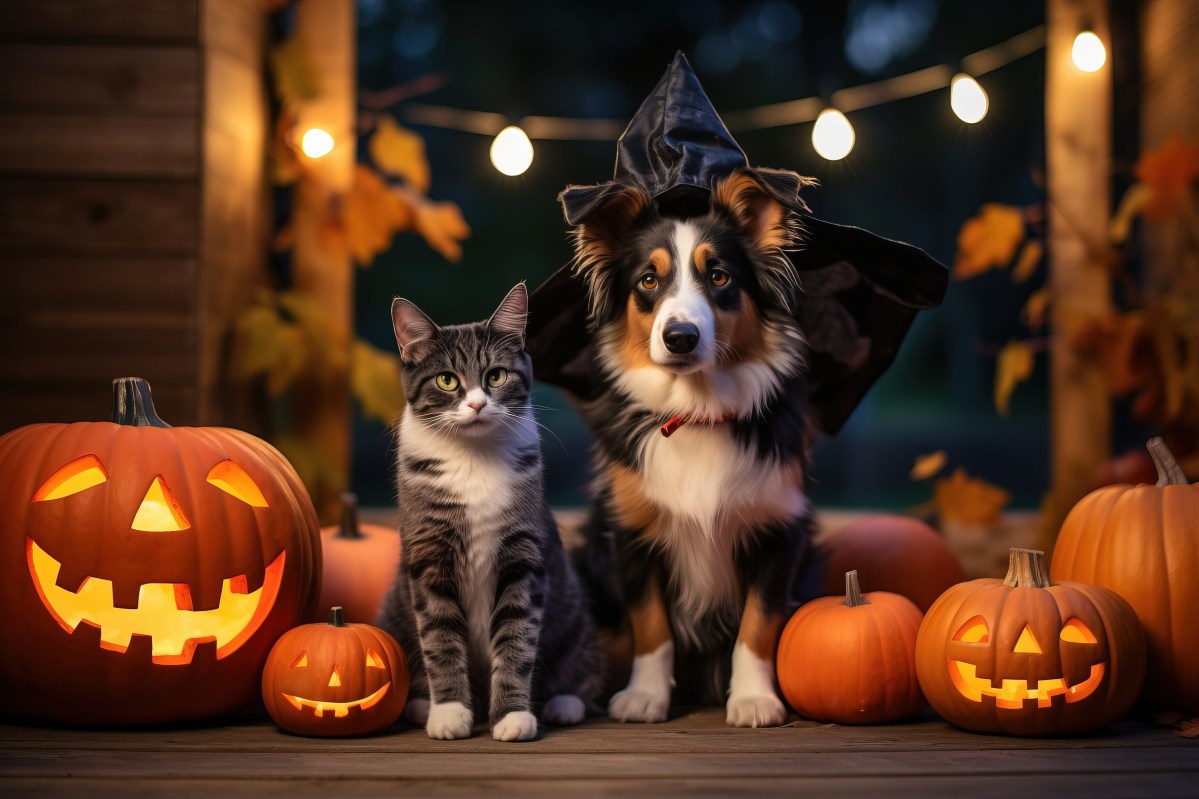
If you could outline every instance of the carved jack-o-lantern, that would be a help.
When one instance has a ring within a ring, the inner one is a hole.
[[[286,460],[268,444],[240,431],[217,428],[171,428],[155,416],[146,381],[129,377],[114,382],[113,422],[30,425],[0,437],[0,601],[7,610],[0,618],[0,709],[18,715],[81,723],[150,723],[221,715],[252,700],[268,650],[279,635],[309,614],[319,590],[320,558],[317,519],[306,492]]]
[[[982,579],[954,585],[937,600],[925,616],[917,640],[917,672],[922,690],[931,705],[946,719],[967,729],[1023,735],[1053,735],[1085,732],[1119,719],[1130,709],[1140,689],[1145,672],[1145,639],[1129,603],[1110,590],[1077,583],[1050,584],[1042,552],[1012,549],[1010,570],[1005,580]]]
[[[384,631],[366,624],[345,624],[342,607],[333,607],[328,624],[308,624],[293,629],[280,638],[269,655],[262,677],[262,697],[267,710],[281,728],[297,734],[327,737],[365,735],[390,726],[398,719],[406,703],[409,679],[404,656],[397,642]]]

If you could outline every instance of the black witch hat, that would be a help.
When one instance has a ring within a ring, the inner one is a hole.
[[[809,342],[807,380],[810,406],[816,426],[828,435],[837,432],[872,384],[892,362],[917,311],[940,305],[949,282],[946,268],[914,246],[882,238],[861,229],[829,223],[810,216],[798,193],[804,181],[793,172],[763,171],[763,188],[802,219],[802,246],[788,255],[800,275],[801,291],[795,315]],[[704,210],[713,183],[748,165],[748,160],[719,117],[683,54],[679,52],[663,77],[642,104],[619,139],[614,180],[594,186],[571,186],[560,195],[567,223],[578,226],[625,188],[638,187],[664,207],[685,208],[698,197]],[[602,388],[593,359],[592,338],[587,329],[586,287],[568,264],[546,281],[530,298],[528,345],[537,377],[585,400],[593,399]]]

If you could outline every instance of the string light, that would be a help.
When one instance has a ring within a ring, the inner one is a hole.
[[[842,159],[852,151],[855,143],[855,133],[852,125],[843,113],[833,108],[825,108],[817,117],[812,133],[813,147],[819,155],[827,160],[834,161]]]
[[[317,128],[312,128],[305,132],[301,140],[301,148],[305,155],[313,159],[319,159],[332,151],[335,145],[333,137],[327,131]]]
[[[490,150],[491,161],[498,171],[509,176],[517,176],[524,173],[532,163],[534,152],[532,144],[526,133],[520,128],[516,126],[507,126],[495,137]]]
[[[1103,67],[1106,61],[1106,50],[1103,43],[1095,33],[1089,30],[1085,30],[1077,35],[1074,41],[1072,49],[1072,59],[1076,67],[1085,72],[1092,73],[1097,71]]]
[[[972,77],[963,73],[958,73],[952,80],[951,84],[950,101],[951,109],[962,121],[971,124],[979,122],[986,116],[989,106],[988,96],[979,83]]]

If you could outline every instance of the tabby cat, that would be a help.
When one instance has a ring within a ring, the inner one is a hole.
[[[406,717],[437,740],[469,737],[479,708],[487,707],[493,738],[504,741],[528,740],[537,734],[534,704],[541,704],[541,720],[552,725],[580,723],[601,691],[603,664],[579,582],[566,557],[544,494],[539,435],[531,405],[532,364],[525,348],[527,289],[518,283],[487,322],[438,327],[411,302],[396,298],[391,311],[402,362],[402,380],[408,403],[399,426],[397,481],[403,556],[399,574],[381,613],[381,625],[397,637],[409,658],[412,682]]]

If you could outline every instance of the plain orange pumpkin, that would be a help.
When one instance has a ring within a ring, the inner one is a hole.
[[[319,608],[342,606],[347,622],[374,624],[387,592],[395,581],[400,562],[401,539],[397,530],[380,525],[359,523],[357,495],[348,492],[342,495],[342,514],[340,524],[321,529],[323,553],[323,578]]]
[[[856,571],[845,573],[845,596],[817,598],[801,606],[788,622],[781,636],[776,659],[776,670],[781,692],[794,710],[806,718],[848,724],[870,724],[898,720],[918,713],[925,705],[916,676],[915,659],[916,638],[922,614],[910,600],[898,594],[886,592],[861,593]]]
[[[1116,485],[1096,490],[1079,501],[1064,521],[1055,545],[1051,569],[1053,580],[1074,580],[1103,586],[1118,593],[1132,605],[1144,628],[1148,644],[1148,669],[1143,699],[1150,709],[1199,714],[1199,484],[1190,484],[1162,440],[1158,437],[1147,444],[1159,472],[1158,484]]]
[[[843,577],[846,571],[856,570],[862,583],[877,590],[894,592],[907,597],[924,613],[949,586],[964,580],[964,573],[957,558],[941,536],[925,523],[909,517],[886,515],[875,515],[857,520],[827,535],[819,544],[827,557],[824,574],[824,592],[828,597],[841,594]]]

